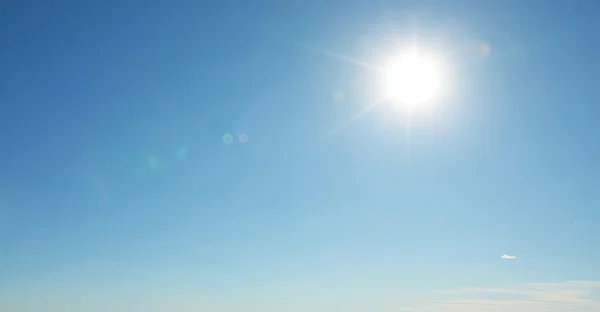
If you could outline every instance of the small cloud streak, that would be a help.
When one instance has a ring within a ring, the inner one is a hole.
[[[481,311],[516,312],[560,312],[567,311],[590,312],[600,311],[600,281],[570,281],[557,283],[532,283],[514,286],[510,286],[486,288],[470,288],[435,292],[432,298],[416,305],[398,308],[399,311],[446,312]]]
[[[505,254],[501,256],[502,259],[506,259],[510,260],[518,258],[516,256],[508,255],[509,254]]]

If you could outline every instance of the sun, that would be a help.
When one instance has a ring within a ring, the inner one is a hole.
[[[434,60],[422,56],[416,51],[411,51],[392,60],[386,69],[385,86],[387,97],[396,102],[411,105],[418,105],[426,102],[432,99],[436,94],[440,86],[440,73],[437,65]]]

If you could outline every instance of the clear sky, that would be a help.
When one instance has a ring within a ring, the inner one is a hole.
[[[389,311],[406,307],[422,311],[456,311],[488,304],[514,311],[525,305],[529,312],[542,305],[549,311],[568,305],[598,311],[600,298],[584,298],[600,289],[600,114],[599,1],[260,1],[217,2],[189,1],[58,1],[3,1],[0,12],[0,311],[33,311]],[[448,93],[411,118],[409,140],[402,106],[381,105],[353,118],[380,98],[380,73],[368,68],[383,50],[410,37],[448,59]],[[458,307],[441,290],[467,297]]]

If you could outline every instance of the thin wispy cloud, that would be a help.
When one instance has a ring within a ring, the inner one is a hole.
[[[585,312],[600,311],[600,281],[571,281],[559,283],[533,283],[515,286],[511,286],[487,288],[472,288],[435,292],[431,299],[409,307],[399,307],[399,311],[439,312],[478,311],[519,312],[538,312],[571,311]]]
[[[510,260],[515,259],[518,257],[511,255],[505,254],[501,256],[502,259],[506,259]]]

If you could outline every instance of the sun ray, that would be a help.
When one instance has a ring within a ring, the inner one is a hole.
[[[366,69],[383,73],[385,71],[381,68],[376,66],[360,60],[351,57],[346,55],[335,52],[315,46],[306,43],[295,41],[292,43],[297,46],[313,52],[316,52],[337,60],[343,61]]]
[[[323,140],[330,138],[337,134],[346,128],[351,125],[359,119],[373,110],[383,104],[383,101],[378,101],[366,106],[356,114],[350,118],[346,120],[329,132],[329,134],[324,137]]]
[[[335,52],[322,48],[298,41],[294,41],[293,44],[301,48],[324,55],[328,57],[354,65],[365,69],[381,73],[385,71],[381,68],[363,61]],[[355,115],[340,124],[331,131],[320,140],[321,141],[328,139],[339,133],[362,117],[370,112],[374,109],[382,104],[381,101],[378,101],[366,106]]]

